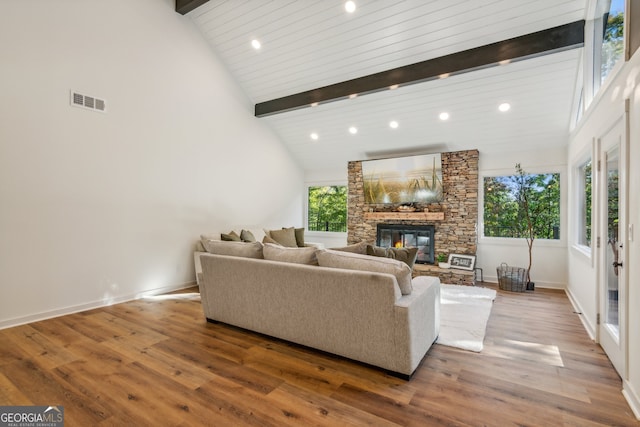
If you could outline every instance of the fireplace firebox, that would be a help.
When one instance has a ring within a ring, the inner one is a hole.
[[[382,247],[397,247],[418,248],[416,263],[430,264],[434,264],[435,260],[434,245],[435,227],[432,225],[415,225],[377,224],[377,236],[376,245]]]

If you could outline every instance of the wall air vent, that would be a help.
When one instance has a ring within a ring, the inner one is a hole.
[[[106,101],[92,96],[84,95],[75,91],[71,91],[71,105],[77,107],[93,110],[93,111],[106,112]]]

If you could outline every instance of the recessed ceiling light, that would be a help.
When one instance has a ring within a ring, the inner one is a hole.
[[[261,47],[261,42],[259,40],[255,39],[254,38],[251,42],[252,47],[256,50],[259,50]]]
[[[318,102],[314,102],[309,105],[312,107],[316,107],[320,104]]]
[[[444,73],[439,75],[439,79],[445,79],[449,77],[450,75],[450,73]]]
[[[349,129],[349,131],[350,133],[355,135],[356,133],[357,135],[358,130],[355,126],[351,126]]]
[[[509,59],[505,59],[507,60],[502,60],[497,63],[500,65],[506,65],[510,63],[512,61]]]
[[[344,5],[346,12],[351,13],[355,12],[356,8],[356,5],[354,1],[350,0],[344,4]]]
[[[397,84],[396,84],[389,86],[390,91],[391,90],[394,90],[398,88],[400,86]]]
[[[353,99],[357,97],[359,95],[357,94],[350,94],[349,97],[349,99]]]
[[[319,135],[318,134],[314,132],[315,133],[311,133],[310,136],[311,139],[314,140],[314,141],[319,139]]]
[[[448,112],[443,112],[439,114],[439,119],[443,121],[444,121],[448,120],[450,116]]]
[[[389,127],[393,129],[394,129],[398,128],[399,124],[397,121],[394,120],[389,122]]]
[[[503,103],[498,106],[499,111],[504,112],[506,112],[510,110],[511,106],[509,103]]]

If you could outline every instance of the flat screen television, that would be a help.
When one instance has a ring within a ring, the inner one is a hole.
[[[376,160],[362,161],[362,165],[365,200],[366,204],[392,204],[437,203],[443,201],[443,194],[441,156],[440,154],[423,155]]]

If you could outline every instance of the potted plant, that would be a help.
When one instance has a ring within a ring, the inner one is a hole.
[[[450,268],[450,264],[447,262],[448,260],[447,254],[441,253],[437,255],[436,260],[438,262],[438,266],[441,268],[446,269]]]

